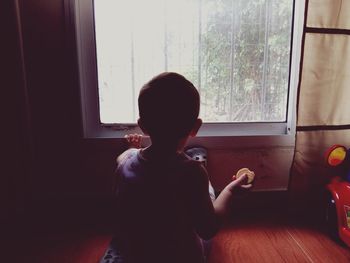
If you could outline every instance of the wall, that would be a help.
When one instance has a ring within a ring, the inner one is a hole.
[[[1,76],[1,87],[2,125],[1,129],[2,141],[2,157],[0,177],[0,225],[3,227],[13,220],[23,207],[23,201],[24,183],[29,170],[29,166],[30,162],[25,158],[28,152],[27,127],[27,121],[25,109],[26,102],[25,97],[23,73],[21,63],[21,54],[18,52],[20,44],[17,32],[17,23],[15,13],[15,6],[13,1],[1,2],[0,11],[0,16],[3,18],[4,30],[2,34],[7,37],[2,38],[1,45],[1,52],[0,69],[3,74]]]
[[[8,107],[5,112],[10,112],[8,120],[9,143],[6,150],[9,161],[7,161],[9,173],[2,173],[1,179],[5,182],[1,184],[3,197],[1,202],[2,219],[8,222],[16,218],[20,221],[34,222],[38,225],[55,221],[69,222],[72,218],[92,214],[100,209],[100,203],[94,194],[103,193],[110,187],[114,158],[118,150],[99,152],[92,146],[87,149],[82,142],[81,133],[80,100],[73,29],[65,18],[67,10],[63,0],[42,1],[26,0],[9,4],[5,10],[8,27],[6,46],[7,59],[1,64],[7,67],[5,83],[9,85]]]

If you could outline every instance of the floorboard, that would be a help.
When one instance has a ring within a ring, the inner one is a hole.
[[[350,249],[332,240],[324,230],[323,226],[315,222],[278,215],[256,214],[232,217],[212,240],[211,248],[208,263],[278,263],[282,262],[313,263],[343,263],[350,262]],[[91,233],[63,234],[22,236],[8,239],[1,247],[5,253],[1,253],[1,262],[50,263],[97,263],[103,255],[111,240],[112,236],[107,234]]]
[[[252,263],[256,262],[261,263],[267,262],[271,263],[288,262],[310,262],[341,263],[350,262],[350,249],[332,240],[318,223],[289,219],[283,216],[259,217],[252,216],[245,218],[240,218],[226,224],[213,240],[209,259],[209,263],[226,263],[237,262]]]
[[[313,227],[298,227],[294,226],[287,229],[288,233],[292,236],[295,241],[303,250],[307,254],[311,260],[310,262],[316,262],[339,263],[346,263],[350,262],[350,250],[342,244],[338,243],[333,240],[325,233],[321,229]]]
[[[5,246],[6,250],[5,253],[1,253],[2,259],[0,262],[18,263],[22,262],[29,263],[97,263],[103,255],[111,239],[111,235],[102,234],[59,234],[41,235],[24,236],[9,240]]]

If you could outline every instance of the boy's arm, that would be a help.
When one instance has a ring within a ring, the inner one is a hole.
[[[229,208],[229,204],[232,198],[233,193],[235,188],[237,187],[241,187],[247,189],[251,188],[253,184],[246,184],[248,178],[246,174],[244,174],[238,178],[234,177],[232,182],[227,185],[222,191],[215,201],[214,202],[215,213],[222,219],[227,215]]]
[[[206,170],[202,167],[202,168],[194,177],[196,178],[194,195],[195,203],[194,205],[195,209],[195,219],[197,232],[201,238],[205,239],[209,239],[213,237],[219,229],[224,219],[227,215],[229,211],[229,204],[232,198],[233,192],[236,187],[240,187],[248,189],[253,185],[246,185],[247,177],[246,173],[237,179],[234,177],[232,182],[227,185],[214,202],[211,201],[208,191],[208,186],[209,182],[208,177]]]

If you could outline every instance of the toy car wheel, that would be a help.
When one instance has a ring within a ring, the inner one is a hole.
[[[330,193],[328,199],[327,197],[326,216],[326,223],[327,229],[330,235],[335,241],[339,242],[340,240],[338,229],[338,223],[336,207],[335,201]]]

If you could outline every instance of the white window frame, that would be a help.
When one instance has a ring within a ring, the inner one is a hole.
[[[304,22],[304,18],[305,0],[299,1],[294,0],[292,47],[291,53],[289,89],[287,112],[287,122],[235,123],[204,123],[193,143],[201,143],[205,141],[206,146],[217,146],[221,142],[223,146],[228,146],[232,142],[246,145],[251,143],[256,146],[256,143],[268,146],[274,144],[286,146],[295,144],[296,103],[297,87],[298,87],[302,37]],[[96,49],[94,19],[93,4],[93,0],[75,0],[73,4],[70,2],[70,9],[74,15],[74,20],[76,32],[76,40],[78,56],[78,62],[82,109],[83,126],[84,138],[123,138],[126,133],[141,133],[140,129],[134,124],[105,125],[100,123],[99,108]],[[260,139],[264,136],[264,140]]]

